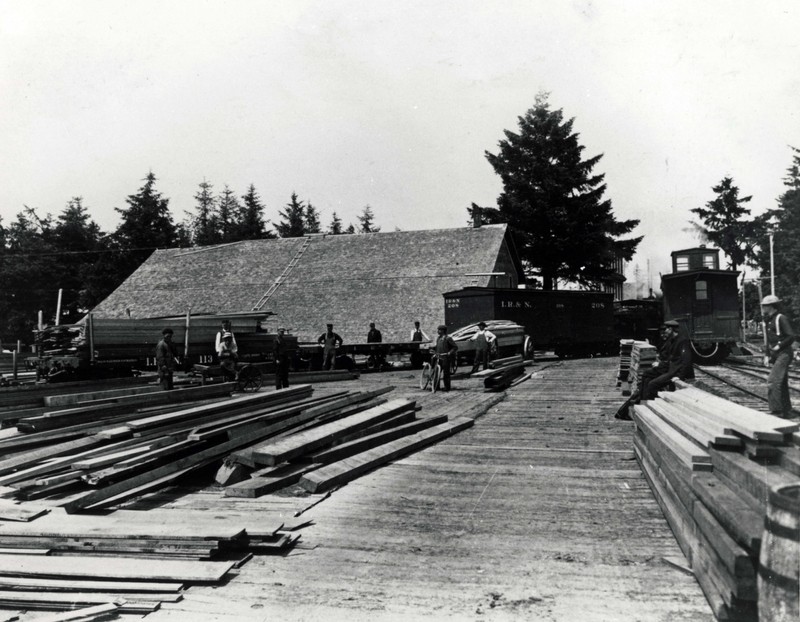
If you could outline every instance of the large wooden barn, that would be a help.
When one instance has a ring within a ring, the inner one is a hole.
[[[365,341],[370,322],[375,322],[385,341],[407,341],[416,319],[431,337],[437,325],[444,321],[444,293],[472,285],[514,287],[524,278],[521,264],[506,225],[490,225],[482,227],[343,235],[325,235],[253,241],[187,249],[169,249],[156,251],[116,290],[93,310],[96,317],[135,318],[173,316],[188,312],[229,314],[257,309],[274,313],[268,322],[271,330],[283,325],[302,341],[314,341],[325,329],[326,322],[334,323],[334,329],[349,343]]]

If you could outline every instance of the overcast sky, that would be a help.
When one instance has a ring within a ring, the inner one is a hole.
[[[0,0],[0,216],[7,225],[27,205],[57,216],[72,196],[82,196],[96,223],[109,232],[119,224],[117,212],[151,169],[178,222],[193,208],[198,184],[205,179],[219,192],[226,183],[240,196],[254,183],[273,221],[294,192],[317,207],[327,228],[333,211],[352,224],[368,203],[383,230],[465,227],[469,204],[493,206],[502,186],[484,156],[534,103],[537,91],[550,91],[550,106],[573,118],[587,157],[605,154],[594,171],[604,173],[617,218],[642,220],[636,233],[646,237],[635,260],[658,288],[658,273],[669,271],[669,252],[699,243],[688,231],[689,210],[714,198],[711,187],[730,175],[757,214],[774,206],[793,155],[789,145],[800,147],[800,4],[795,0],[556,1],[401,1],[234,1]]]

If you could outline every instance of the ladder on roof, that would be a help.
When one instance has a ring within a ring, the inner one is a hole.
[[[285,281],[289,274],[299,261],[299,260],[311,242],[311,237],[305,237],[304,241],[298,250],[279,276],[275,280],[268,290],[262,297],[257,304],[253,307],[253,311],[260,311],[281,284]]]

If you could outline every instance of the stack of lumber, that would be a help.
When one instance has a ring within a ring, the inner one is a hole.
[[[471,374],[470,378],[475,378],[481,381],[485,389],[492,391],[500,391],[510,387],[529,378],[525,373],[525,363],[521,354],[503,359],[494,360],[490,365],[491,369],[485,370]]]
[[[658,398],[633,407],[633,418],[636,424],[634,442],[636,455],[656,497],[717,618],[721,620],[756,620],[758,599],[757,580],[759,555],[770,487],[796,482],[800,477],[800,425],[738,405],[676,380],[677,391],[662,392]]]
[[[231,461],[254,469],[248,478],[225,487],[225,495],[239,497],[257,497],[297,483],[309,492],[322,492],[345,483],[376,467],[436,442],[472,425],[475,419],[465,416],[458,417],[450,422],[447,415],[416,419],[416,402],[406,399],[395,399],[365,409],[361,408],[340,419],[260,444],[231,456]]]
[[[108,516],[67,516],[61,509],[28,523],[0,523],[0,534],[5,548],[0,553],[0,606],[31,609],[65,610],[104,605],[115,605],[107,611],[144,614],[156,610],[163,602],[177,602],[189,585],[221,583],[254,552],[274,552],[285,548],[285,543],[295,537],[280,533],[281,524],[262,526],[251,534],[250,530],[229,520],[222,521],[201,511],[156,510],[140,511],[119,510]]]
[[[632,347],[628,382],[630,385],[630,390],[633,392],[637,390],[641,383],[642,376],[645,371],[651,368],[657,359],[657,349],[647,342],[639,341],[635,341]]]
[[[303,426],[310,426],[348,414],[348,410],[363,404],[373,405],[380,394],[391,391],[392,387],[373,392],[339,391],[317,398],[308,384],[287,389],[261,392],[230,398],[206,399],[191,405],[173,404],[143,411],[137,408],[140,395],[124,396],[19,419],[18,430],[10,430],[0,441],[0,483],[18,500],[50,498],[70,512],[106,508],[171,483],[182,476],[221,461],[230,454]],[[180,390],[158,393],[163,396],[175,396]],[[194,391],[217,387],[197,387]]]
[[[630,367],[631,357],[634,341],[633,339],[620,339],[620,358],[617,379],[617,387],[621,386],[623,382],[628,382],[628,376]]]

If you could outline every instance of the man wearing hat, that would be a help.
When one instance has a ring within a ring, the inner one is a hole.
[[[661,389],[669,385],[673,378],[689,379],[694,377],[692,362],[691,345],[688,338],[680,336],[680,327],[678,322],[674,320],[667,320],[661,327],[662,343],[658,351],[658,362],[642,374],[640,385],[635,393],[620,407],[615,416],[617,419],[630,420],[629,409],[630,405],[639,403],[641,399],[653,399]]]
[[[451,363],[452,357],[455,357],[458,350],[458,347],[455,342],[447,333],[447,326],[443,324],[438,326],[437,330],[438,334],[435,348],[435,352],[439,359],[439,363],[442,369],[443,391],[449,391],[451,386]]]
[[[221,336],[221,341],[217,350],[218,357],[224,379],[228,382],[236,381],[236,363],[238,359],[238,348],[233,341],[233,334],[225,330]]]
[[[473,365],[471,372],[473,373],[477,372],[481,363],[483,363],[483,370],[488,369],[490,348],[496,341],[496,336],[490,331],[486,329],[486,323],[482,321],[478,325],[478,331],[469,340],[475,342],[475,355]]]
[[[766,295],[761,302],[761,309],[766,332],[767,347],[765,363],[771,363],[771,368],[767,383],[767,390],[768,402],[771,413],[776,416],[787,417],[791,416],[791,404],[788,377],[789,366],[792,360],[792,345],[795,340],[795,334],[787,317],[778,311],[780,300],[776,295]]]
[[[289,343],[285,336],[285,328],[279,327],[277,333],[273,347],[275,362],[275,389],[289,388],[288,374],[289,375],[290,360]]]
[[[162,338],[158,343],[155,351],[159,382],[164,390],[173,390],[173,376],[176,365],[177,352],[172,341],[173,337],[173,331],[170,327],[162,329]]]
[[[318,345],[323,347],[323,369],[329,370],[335,367],[335,357],[336,347],[343,345],[343,340],[338,334],[333,331],[333,324],[328,322],[326,332],[321,335],[318,339]]]

